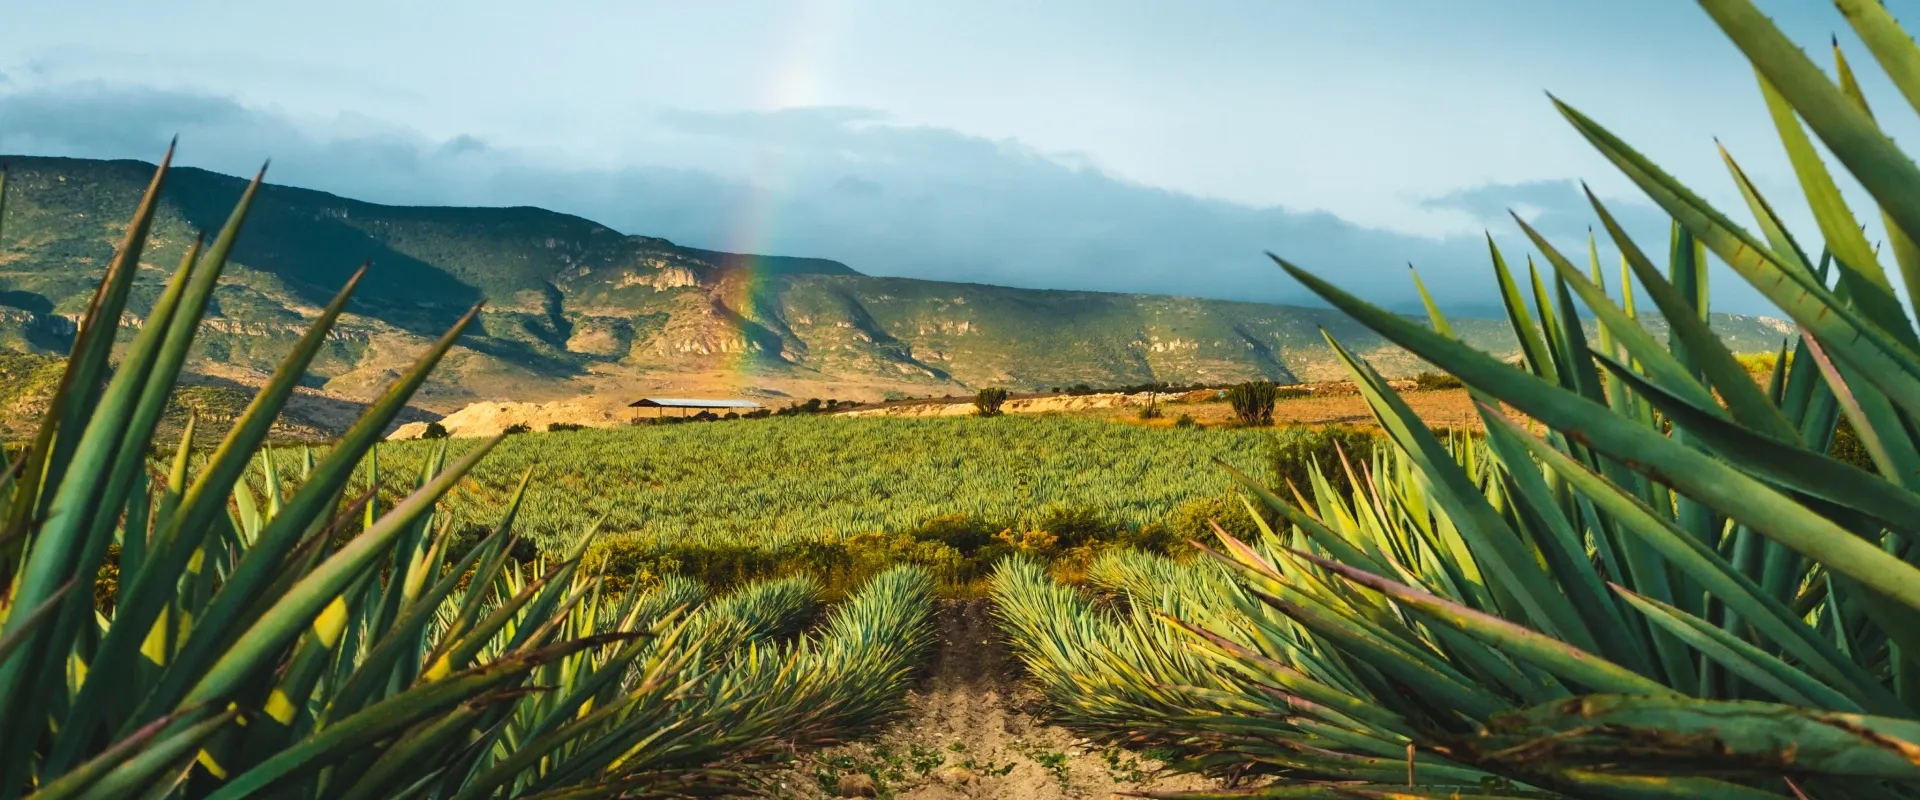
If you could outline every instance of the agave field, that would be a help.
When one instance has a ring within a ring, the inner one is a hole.
[[[818,582],[800,576],[749,584],[710,600],[704,586],[671,578],[614,592],[580,561],[581,548],[525,560],[513,559],[524,480],[488,520],[490,531],[456,550],[452,517],[435,509],[499,442],[423,453],[403,478],[360,468],[377,438],[474,317],[471,313],[428,350],[325,454],[308,453],[285,467],[262,449],[269,427],[352,294],[357,275],[327,307],[216,449],[193,466],[191,426],[178,443],[156,441],[155,431],[259,183],[257,178],[212,243],[191,248],[147,317],[110,366],[124,308],[172,157],[162,163],[91,303],[44,423],[0,478],[0,798],[551,798],[693,796],[753,790],[797,747],[830,743],[885,723],[899,711],[932,643],[932,579],[910,565],[876,573],[821,616]]]
[[[507,437],[449,494],[448,512],[475,525],[498,517],[529,469],[536,477],[521,501],[516,524],[525,535],[551,549],[564,549],[598,520],[600,535],[633,535],[650,541],[779,547],[801,541],[911,528],[937,516],[965,515],[1016,527],[1032,524],[1054,508],[1087,509],[1116,525],[1140,527],[1165,520],[1176,507],[1195,498],[1218,495],[1232,487],[1232,479],[1212,466],[1215,458],[1263,474],[1276,435],[1260,430],[1157,430],[1065,415],[939,419],[802,417],[738,421],[720,425],[642,426]],[[382,444],[378,469],[410,474],[440,446],[434,440]],[[475,439],[448,440],[455,455],[483,446]],[[302,452],[285,449],[281,459],[291,465]]]

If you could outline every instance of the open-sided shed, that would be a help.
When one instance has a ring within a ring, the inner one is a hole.
[[[688,410],[719,410],[748,411],[761,408],[760,404],[746,400],[679,398],[643,398],[628,405],[634,408],[652,408],[657,410],[656,414],[664,414],[665,409],[681,409],[681,414],[685,415]]]

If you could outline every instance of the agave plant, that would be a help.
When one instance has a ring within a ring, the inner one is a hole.
[[[437,798],[675,796],[746,787],[776,742],[829,740],[895,708],[924,650],[932,584],[923,572],[890,572],[853,599],[821,638],[793,640],[816,603],[812,583],[793,579],[750,588],[689,614],[706,599],[700,587],[676,580],[611,599],[580,561],[591,531],[564,557],[513,563],[514,521],[532,475],[523,476],[494,531],[464,553],[453,553],[452,519],[435,506],[499,440],[482,442],[449,463],[445,448],[425,460],[412,493],[383,509],[374,443],[479,311],[464,315],[319,459],[307,450],[293,472],[264,451],[268,429],[346,306],[359,274],[333,299],[210,456],[191,455],[193,422],[156,475],[150,469],[159,421],[262,178],[256,177],[211,245],[190,247],[141,327],[114,359],[118,330],[171,161],[162,161],[87,312],[43,426],[0,479],[0,582],[0,799],[167,797]],[[117,583],[103,599],[98,576],[116,558]],[[769,685],[784,688],[783,703],[747,702]],[[347,494],[356,471],[373,476],[363,494]]]
[[[1810,128],[1878,202],[1908,296],[1920,289],[1920,172],[1877,128],[1844,57],[1830,79],[1746,0],[1699,0],[1749,60],[1826,244],[1812,259],[1729,155],[1722,155],[1761,232],[1746,231],[1586,116],[1554,100],[1572,125],[1675,220],[1664,273],[1590,192],[1595,213],[1622,255],[1623,287],[1637,282],[1672,327],[1664,345],[1639,324],[1629,291],[1613,300],[1591,242],[1584,270],[1516,216],[1549,270],[1529,269],[1527,290],[1490,240],[1493,269],[1524,357],[1519,367],[1457,342],[1431,302],[1427,326],[1375,307],[1276,256],[1285,270],[1346,313],[1465,382],[1486,424],[1484,441],[1437,439],[1375,370],[1333,341],[1396,452],[1352,471],[1353,494],[1337,496],[1316,473],[1315,500],[1243,481],[1286,520],[1285,529],[1250,544],[1222,534],[1214,560],[1230,569],[1255,608],[1221,592],[1206,616],[1171,612],[1190,644],[1232,670],[1249,696],[1281,699],[1284,712],[1259,715],[1260,737],[1219,740],[1248,721],[1195,716],[1178,727],[1280,780],[1252,793],[1269,797],[1920,797],[1920,427],[1920,339],[1877,252],[1861,231],[1806,131]],[[1762,386],[1708,329],[1707,253],[1729,264],[1799,327]],[[1910,103],[1920,103],[1920,50],[1877,2],[1835,2]],[[1871,472],[1828,455],[1842,419],[1871,454]],[[1585,313],[1599,319],[1597,342],[1582,335]],[[1114,671],[1115,658],[1083,669]]]

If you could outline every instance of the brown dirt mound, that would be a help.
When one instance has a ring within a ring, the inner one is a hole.
[[[908,800],[1109,798],[1121,790],[1202,790],[1216,785],[1196,776],[1160,771],[1160,765],[1135,753],[1093,745],[1040,718],[1040,696],[1023,686],[1019,665],[1001,638],[986,600],[943,601],[937,615],[941,644],[929,675],[910,697],[910,714],[873,741],[839,746],[805,756],[778,779],[777,796],[816,799],[837,797],[843,791]]]

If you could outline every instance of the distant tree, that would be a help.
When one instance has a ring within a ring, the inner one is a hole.
[[[1166,384],[1157,382],[1145,385],[1144,390],[1148,395],[1147,403],[1140,413],[1140,419],[1149,420],[1160,418],[1163,414],[1157,405],[1157,397],[1161,392],[1166,390]]]
[[[1252,426],[1262,426],[1271,425],[1273,421],[1273,409],[1279,395],[1278,386],[1270,381],[1253,381],[1232,386],[1227,392],[1227,399],[1237,418],[1244,424]]]
[[[450,434],[446,427],[441,423],[437,421],[429,421],[421,435],[421,439],[442,439],[447,438]]]
[[[578,431],[584,429],[585,426],[577,423],[559,422],[552,422],[547,427],[547,432],[555,432]]]
[[[529,433],[532,429],[530,425],[523,423],[516,423],[506,427],[503,431],[504,434],[511,435]]]
[[[1001,414],[1001,407],[1008,397],[1008,393],[1004,388],[996,387],[989,387],[979,390],[974,399],[974,404],[976,408],[976,415],[984,417],[997,416]]]

